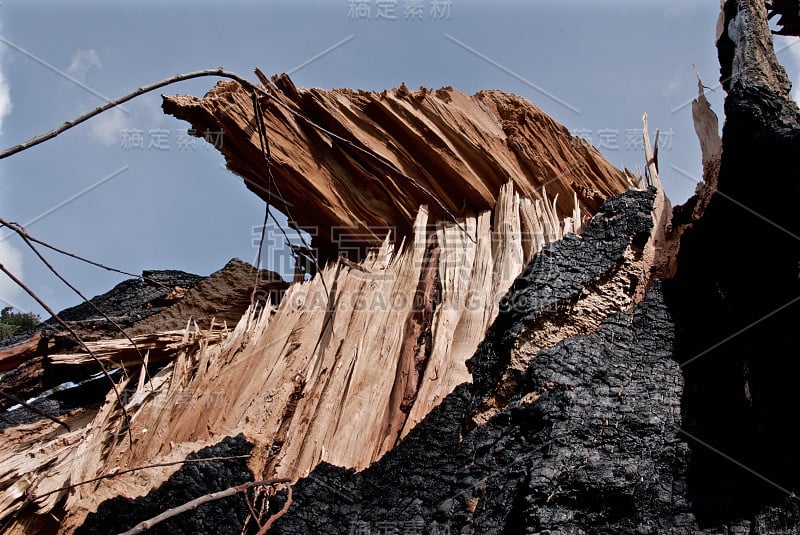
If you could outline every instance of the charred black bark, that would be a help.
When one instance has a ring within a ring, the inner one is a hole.
[[[240,459],[187,464],[183,466],[156,490],[143,497],[135,499],[118,498],[102,503],[96,512],[89,515],[81,528],[76,531],[76,535],[102,535],[119,533],[170,508],[178,506],[201,496],[254,480],[247,466],[247,458]],[[240,534],[248,510],[241,496],[234,496],[202,505],[194,510],[162,523],[149,530],[150,535],[183,533],[206,534]],[[236,437],[228,437],[215,446],[209,447],[189,456],[188,459],[249,455],[252,445],[240,435]]]
[[[276,533],[381,533],[409,530],[418,533],[516,533],[545,530],[555,533],[604,532],[657,532],[677,527],[695,527],[685,496],[685,470],[688,448],[679,435],[682,376],[672,357],[674,329],[658,284],[634,310],[614,315],[589,335],[564,340],[534,358],[507,407],[486,424],[465,432],[465,424],[502,375],[518,334],[541,314],[575,300],[583,288],[617,267],[628,244],[649,235],[652,192],[632,191],[609,201],[580,239],[573,237],[544,248],[545,261],[534,261],[514,285],[504,301],[504,308],[471,362],[475,383],[461,386],[412,431],[401,444],[368,469],[356,474],[324,464],[295,485],[292,509],[273,528]]]
[[[800,490],[800,464],[794,439],[800,430],[796,415],[800,407],[795,381],[800,373],[800,362],[796,357],[800,288],[800,230],[795,206],[800,190],[800,167],[796,164],[800,148],[800,120],[797,107],[789,95],[789,83],[773,52],[763,2],[743,0],[726,2],[725,29],[718,45],[724,87],[728,91],[718,192],[712,199],[702,219],[684,236],[678,261],[678,278],[667,286],[673,313],[680,326],[678,358],[685,373],[684,419],[686,431],[760,475],[756,476],[702,444],[693,442],[689,483],[693,508],[702,526],[718,529],[731,524],[744,524],[758,532],[795,532],[800,529],[797,499],[786,494]]]
[[[794,438],[800,432],[796,327],[800,302],[800,223],[794,211],[800,191],[800,113],[789,95],[790,85],[774,54],[763,0],[729,0],[724,7],[725,25],[718,46],[724,88],[728,92],[719,185],[702,218],[682,235],[676,279],[655,285],[633,309],[608,316],[597,329],[540,351],[514,384],[507,404],[480,426],[471,419],[503,377],[520,334],[544,316],[570,307],[585,289],[607,278],[622,263],[629,244],[641,246],[651,232],[653,192],[633,191],[609,200],[579,238],[572,236],[545,247],[510,289],[499,315],[470,363],[475,382],[459,386],[394,449],[361,473],[322,464],[294,486],[291,509],[274,526],[272,533],[724,533],[800,533],[800,468]],[[116,500],[100,507],[109,518],[123,506]]]

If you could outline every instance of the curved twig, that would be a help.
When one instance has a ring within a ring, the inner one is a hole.
[[[0,152],[0,160],[49,140],[97,115],[139,96],[170,84],[190,79],[209,76],[214,76],[232,79],[249,88],[255,87],[252,83],[234,73],[219,69],[205,70],[176,75],[171,77],[140,88],[119,98],[110,101],[72,120],[66,122],[54,129],[15,146]]]
[[[281,509],[276,513],[269,518],[265,524],[261,527],[257,533],[257,535],[262,535],[266,534],[273,524],[287,512],[292,503],[292,490],[291,486],[287,486],[287,497],[285,502]]]
[[[111,318],[94,303],[91,301],[79,290],[61,275],[33,244],[27,236],[26,230],[20,225],[13,223],[9,223],[0,216],[0,225],[5,226],[18,234],[28,246],[51,272],[75,293],[116,328],[132,345],[142,361],[143,372],[151,386],[151,391],[153,388],[152,380],[145,364],[144,357],[136,343],[117,322]]]
[[[126,422],[126,427],[131,447],[133,446],[131,426],[131,421],[121,397],[116,383],[110,375],[105,366],[96,355],[86,344],[73,328],[71,327],[63,320],[40,298],[18,278],[0,262],[0,270],[8,276],[13,282],[27,293],[61,325],[74,337],[79,344],[101,368],[103,374],[111,384],[113,390]]]
[[[194,509],[203,504],[232,496],[238,493],[243,492],[250,488],[261,486],[272,486],[272,485],[289,483],[291,480],[287,478],[281,478],[262,481],[248,482],[225,490],[212,493],[205,495],[190,501],[182,505],[168,510],[152,518],[142,522],[127,531],[120,533],[120,535],[135,535],[143,532],[162,522],[167,520],[180,514]]]

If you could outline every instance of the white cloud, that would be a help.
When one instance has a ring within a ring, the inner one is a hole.
[[[0,241],[0,262],[8,269],[18,277],[22,278],[22,254],[10,244],[8,240]],[[10,87],[2,69],[2,52],[4,47],[0,47],[0,133],[2,133],[3,120],[12,111],[12,103],[10,91]],[[0,274],[0,308],[7,306],[5,300],[11,301],[20,291],[16,284],[3,273]],[[0,200],[8,197],[3,190],[0,194]],[[0,235],[7,233],[8,229],[2,229],[6,232],[0,233]]]
[[[22,270],[22,254],[6,240],[0,243],[0,262],[17,277],[22,279],[23,275]],[[7,302],[12,302],[20,291],[19,287],[4,273],[0,272],[0,303],[0,308],[5,307]]]
[[[0,133],[2,133],[3,122],[5,118],[12,110],[12,104],[9,84],[8,83],[0,67]]]
[[[8,116],[12,109],[12,102],[11,98],[10,87],[2,69],[3,52],[6,47],[0,47],[0,134],[2,134],[2,128],[5,117]]]
[[[123,130],[130,128],[130,123],[129,116],[125,114],[121,109],[114,108],[90,120],[89,132],[91,137],[102,144],[108,146],[120,143],[122,139]]]
[[[685,74],[687,69],[677,69],[664,86],[662,93],[665,97],[671,97],[681,92],[685,93],[687,89],[691,87],[687,81]]]
[[[78,50],[74,53],[70,64],[66,70],[70,75],[82,82],[85,82],[87,73],[93,68],[102,68],[102,64],[97,53],[93,48],[88,50]]]

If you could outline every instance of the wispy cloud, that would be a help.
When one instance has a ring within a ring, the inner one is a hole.
[[[19,277],[22,277],[22,253],[10,243],[4,241],[0,241],[0,262]],[[0,133],[2,133],[2,128],[4,120],[12,110],[12,103],[10,90],[10,86],[3,71],[3,59],[4,51],[0,47]],[[7,300],[12,299],[18,294],[19,290],[13,282],[3,274],[0,274],[0,298]],[[4,193],[1,198],[7,198]]]
[[[9,115],[12,109],[12,102],[11,98],[10,87],[3,71],[3,63],[4,47],[0,47],[0,135],[3,131],[3,122],[5,117]]]
[[[123,130],[130,128],[130,120],[128,116],[120,110],[115,108],[104,113],[92,119],[90,123],[89,134],[93,139],[106,146],[110,146],[120,142]]]
[[[102,69],[102,64],[97,53],[93,48],[88,50],[76,50],[69,65],[66,70],[68,74],[82,82],[86,82],[86,77],[89,71],[93,68]]]
[[[12,108],[10,89],[9,85],[3,73],[1,65],[0,68],[0,133],[2,133],[3,122],[6,116],[11,112]]]
[[[0,241],[0,261],[5,267],[19,278],[23,278],[22,265],[22,253],[7,241]],[[19,293],[19,289],[13,281],[4,274],[0,272],[0,298],[7,300],[13,300]]]
[[[663,87],[662,94],[666,97],[671,97],[687,87],[689,82],[687,80],[685,74],[686,69],[677,69]]]

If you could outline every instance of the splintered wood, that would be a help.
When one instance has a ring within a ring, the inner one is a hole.
[[[556,218],[556,199],[521,200],[510,182],[501,188],[496,208],[453,222],[429,224],[427,208],[420,208],[410,237],[395,251],[391,237],[362,261],[342,260],[329,263],[313,280],[291,284],[278,308],[250,308],[232,331],[180,331],[136,337],[137,345],[151,359],[168,354],[174,359],[147,382],[133,374],[120,383],[132,422],[133,448],[119,432],[123,422],[113,395],[99,409],[79,411],[64,417],[74,430],[68,434],[49,421],[3,430],[0,486],[0,523],[30,499],[38,514],[46,514],[66,497],[62,532],[73,531],[100,502],[115,496],[142,496],[163,482],[178,466],[164,467],[110,479],[37,498],[47,492],[117,470],[184,459],[189,453],[241,432],[256,445],[249,465],[257,479],[304,476],[321,461],[362,470],[391,449],[459,384],[471,380],[465,365],[498,312],[498,303],[523,268],[544,245],[583,225],[577,205],[567,222]],[[139,357],[126,339],[93,343],[92,349],[109,362],[124,362],[129,372]],[[79,353],[52,357],[64,366],[80,364],[86,356]],[[27,516],[21,516],[10,531],[25,532]]]
[[[469,96],[451,87],[413,91],[404,86],[383,92],[297,88],[286,74],[269,79],[261,77],[263,88],[272,98],[262,100],[263,119],[269,134],[271,180],[266,174],[258,133],[253,127],[252,94],[235,82],[222,81],[202,98],[185,95],[164,96],[163,111],[191,124],[193,133],[224,131],[226,142],[213,146],[225,156],[227,168],[243,178],[247,187],[282,211],[288,210],[298,225],[314,228],[321,243],[334,242],[333,228],[353,228],[352,241],[370,246],[379,245],[385,233],[375,230],[388,227],[397,228],[401,237],[409,233],[417,208],[428,203],[432,219],[446,219],[495,208],[499,188],[510,179],[522,196],[535,199],[544,184],[557,199],[557,213],[568,216],[575,193],[584,205],[600,202],[629,188],[627,174],[613,167],[596,148],[576,137],[524,97],[489,89]],[[272,180],[281,187],[279,198],[270,185]],[[311,126],[309,119],[325,128]]]

